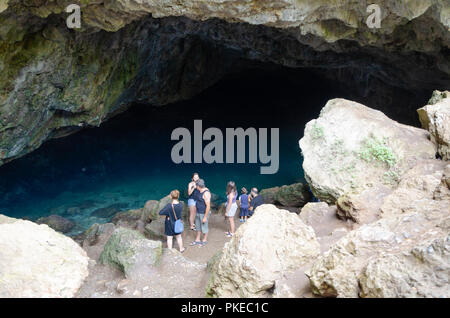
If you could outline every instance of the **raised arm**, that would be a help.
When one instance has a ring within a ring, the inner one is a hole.
[[[195,184],[194,182],[190,182],[188,185],[188,193],[189,197],[191,195],[195,188]]]
[[[169,216],[169,213],[171,209],[171,204],[167,204],[159,213],[159,215],[162,215]]]

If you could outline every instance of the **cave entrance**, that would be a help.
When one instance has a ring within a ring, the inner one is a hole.
[[[139,104],[135,104],[127,111],[111,119],[98,128],[87,129],[70,136],[49,141],[33,153],[0,167],[0,213],[15,217],[26,217],[32,219],[52,214],[59,214],[72,219],[78,224],[73,233],[86,229],[94,223],[106,222],[110,219],[91,217],[92,212],[100,208],[114,206],[119,209],[141,208],[147,200],[161,198],[177,187],[183,193],[192,173],[198,172],[212,192],[217,194],[219,202],[223,200],[227,181],[234,180],[239,189],[244,186],[248,188],[255,186],[259,189],[304,181],[301,152],[298,145],[306,123],[319,115],[321,108],[332,98],[347,98],[370,104],[370,94],[356,94],[351,88],[354,82],[343,86],[314,70],[294,70],[270,66],[266,69],[256,68],[229,75],[191,100],[161,107]],[[171,140],[171,133],[177,126],[192,129],[195,119],[201,119],[205,127],[216,127],[224,130],[228,127],[280,128],[279,171],[272,175],[260,175],[260,164],[174,164],[171,159],[171,149],[176,142]],[[388,96],[392,106],[404,95],[399,89],[398,96]],[[417,108],[424,104],[426,93],[411,106]],[[392,110],[391,117],[401,121],[402,112]]]

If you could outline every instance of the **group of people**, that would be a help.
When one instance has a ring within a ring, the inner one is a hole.
[[[190,246],[197,246],[201,247],[206,245],[209,231],[208,223],[211,212],[211,193],[205,184],[205,180],[201,179],[198,173],[194,173],[188,185],[189,228],[197,233],[194,241],[190,243]],[[256,208],[263,203],[263,198],[259,196],[257,188],[252,188],[249,195],[245,186],[241,190],[241,194],[238,198],[238,193],[235,182],[229,181],[227,185],[226,192],[225,216],[228,220],[229,224],[229,230],[224,234],[228,237],[233,237],[235,230],[235,217],[238,207],[237,200],[240,204],[240,222],[246,222],[248,218],[252,216]],[[175,230],[175,223],[182,218],[183,205],[179,200],[180,192],[174,189],[170,194],[172,201],[163,208],[158,214],[166,216],[165,225],[165,233],[167,237],[167,245],[170,250],[173,246],[173,237],[176,238],[179,248],[182,253],[186,250],[183,246],[182,235]]]

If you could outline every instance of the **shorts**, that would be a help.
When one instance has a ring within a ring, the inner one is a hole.
[[[196,206],[196,201],[193,199],[188,199],[188,205],[189,207]]]
[[[248,207],[241,207],[240,210],[240,217],[245,217],[249,216],[249,211]]]
[[[205,223],[202,223],[203,217],[204,219],[205,214],[197,213],[195,217],[195,227],[197,232],[201,232],[204,234],[208,233],[209,229],[208,230],[208,225],[209,217],[211,213],[208,213],[207,220]]]
[[[237,210],[237,205],[236,203],[232,203],[232,204],[228,212],[227,214],[226,212],[226,216],[229,217],[234,217]]]

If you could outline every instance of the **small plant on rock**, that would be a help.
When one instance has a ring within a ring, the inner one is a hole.
[[[318,122],[315,122],[312,128],[311,135],[312,139],[314,140],[318,140],[323,138],[324,136],[324,128],[321,126],[316,123]]]
[[[372,135],[367,138],[363,140],[363,144],[358,154],[360,158],[367,162],[373,162],[384,163],[390,168],[394,166],[397,163],[398,159],[394,152],[388,145],[387,138],[380,139]]]

